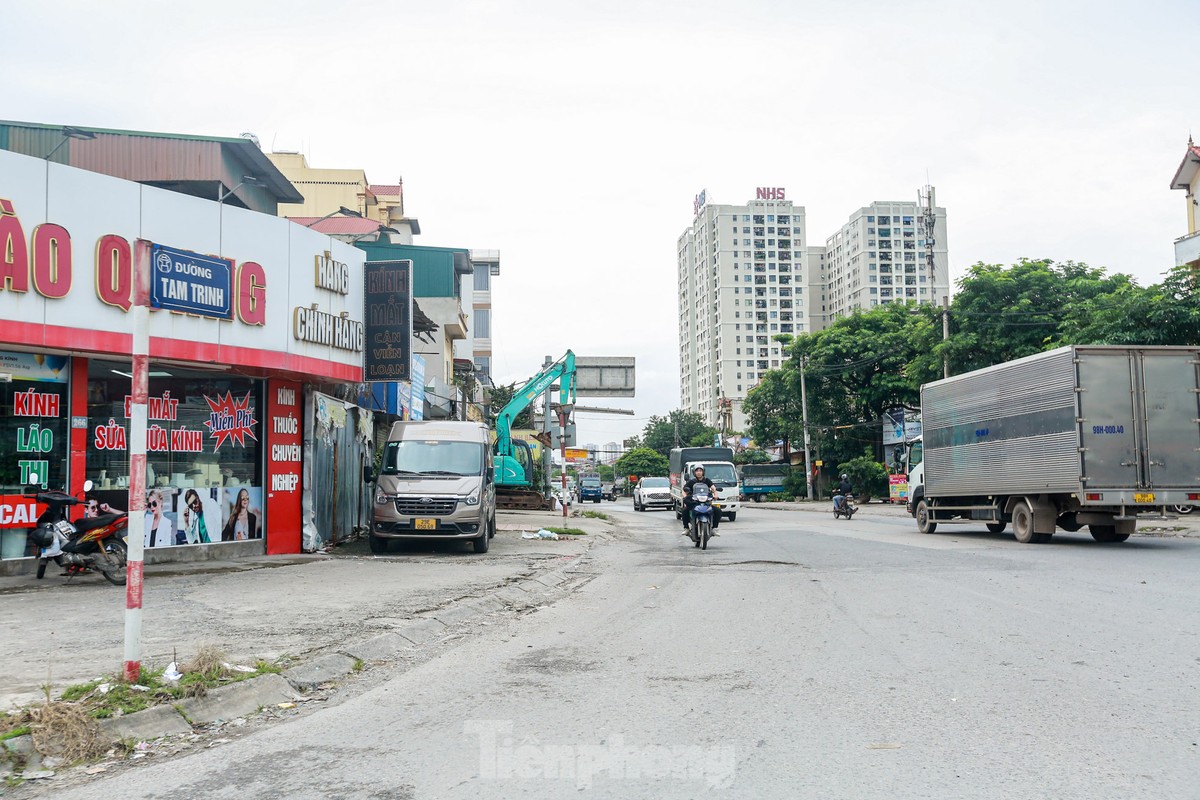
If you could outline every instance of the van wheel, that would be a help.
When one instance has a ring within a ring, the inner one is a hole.
[[[488,552],[490,543],[489,531],[485,528],[485,529],[480,536],[472,540],[473,550],[475,554],[480,554]]]
[[[495,516],[493,515],[490,520],[488,526],[488,534],[489,538],[494,538],[497,530]]]
[[[377,554],[387,553],[389,548],[388,540],[378,537],[371,533],[368,533],[368,541],[371,552]]]

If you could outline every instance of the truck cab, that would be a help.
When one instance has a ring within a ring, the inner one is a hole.
[[[600,503],[603,498],[603,492],[602,483],[599,475],[585,475],[580,478],[579,489],[579,501]]]
[[[908,487],[906,505],[906,510],[915,517],[917,503],[924,497],[924,490],[923,439],[919,436],[910,442],[905,457],[905,471],[907,475]]]

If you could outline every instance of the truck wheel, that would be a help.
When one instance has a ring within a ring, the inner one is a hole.
[[[1095,541],[1105,543],[1117,543],[1126,541],[1130,534],[1117,534],[1115,525],[1089,525],[1089,530]]]
[[[1033,543],[1042,541],[1034,531],[1034,518],[1032,510],[1027,501],[1021,501],[1013,508],[1012,515],[1013,534],[1017,541],[1021,543]]]
[[[986,527],[989,532],[996,534],[1001,533],[1008,527],[1006,522],[1000,521],[1002,522],[988,523],[987,522]]]
[[[763,495],[761,494],[755,494],[754,499],[756,503],[761,503],[763,500]]]
[[[917,505],[915,515],[919,532],[923,534],[931,534],[935,532],[937,528],[937,523],[932,521],[930,510],[925,500],[923,498]]]
[[[726,513],[726,518],[731,522],[735,521],[737,516],[737,512],[732,512],[727,514]]]

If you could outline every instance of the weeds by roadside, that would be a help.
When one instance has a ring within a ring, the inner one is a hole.
[[[550,531],[560,536],[585,536],[588,534],[581,529],[577,528],[563,527],[546,527],[544,530]]]
[[[609,520],[610,516],[604,512],[591,510],[581,510],[573,513],[573,516],[579,517],[600,519],[605,520]]]

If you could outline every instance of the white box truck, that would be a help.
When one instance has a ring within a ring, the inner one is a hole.
[[[1134,532],[1138,516],[1164,517],[1171,506],[1195,504],[1200,498],[1200,348],[1159,346],[1068,346],[923,385],[921,394],[924,434],[909,450],[909,509],[922,533],[931,533],[943,523],[979,522],[998,533],[1011,524],[1018,542],[1046,542],[1058,530],[1077,531],[1086,526],[1098,542],[1123,542]]]

